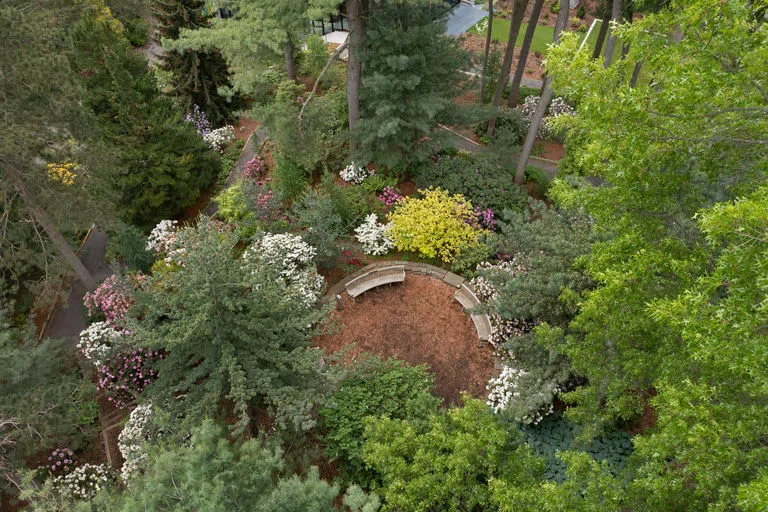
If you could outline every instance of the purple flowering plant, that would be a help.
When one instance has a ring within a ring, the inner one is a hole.
[[[396,188],[391,186],[386,186],[377,197],[384,205],[384,206],[388,208],[393,206],[403,199],[403,196],[398,192]]]
[[[73,469],[76,464],[76,459],[72,451],[67,448],[56,448],[48,458],[48,464],[42,467],[46,469],[54,476],[68,474]]]
[[[129,352],[123,352],[104,360],[103,364],[97,366],[98,382],[97,387],[105,392],[107,399],[120,409],[131,406],[142,391],[158,377],[158,373],[153,367],[155,362],[165,357],[164,351],[147,348],[139,348]]]
[[[198,105],[194,105],[192,112],[188,113],[185,118],[185,121],[194,125],[198,133],[201,137],[210,133],[212,128],[204,111],[202,111]]]
[[[262,180],[266,171],[265,163],[262,157],[257,154],[255,157],[248,161],[246,165],[243,170],[243,175],[245,178],[256,179]]]

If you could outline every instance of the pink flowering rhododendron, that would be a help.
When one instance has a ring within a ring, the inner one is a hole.
[[[76,466],[76,459],[72,451],[67,448],[56,448],[48,458],[48,462],[47,465],[42,467],[47,469],[52,475],[61,475],[69,473]]]
[[[154,362],[163,359],[165,355],[164,351],[145,348],[140,348],[132,351],[118,354],[110,358],[106,358],[103,364],[97,366],[98,382],[97,387],[104,391],[109,401],[119,408],[130,406],[144,389],[148,385],[158,377],[158,373],[153,367]]]
[[[113,327],[118,328],[124,325],[127,312],[134,302],[132,295],[133,291],[147,281],[147,276],[138,273],[131,276],[122,276],[113,275],[104,280],[95,291],[86,293],[84,297],[84,304],[87,308],[90,316],[94,316],[99,313],[104,315],[106,324]]]
[[[259,179],[263,178],[266,170],[265,162],[261,156],[257,155],[255,157],[248,161],[243,170],[243,177],[251,179]]]
[[[393,206],[403,199],[403,197],[397,190],[397,189],[391,186],[386,186],[382,191],[377,197],[385,205],[383,206],[389,207]]]

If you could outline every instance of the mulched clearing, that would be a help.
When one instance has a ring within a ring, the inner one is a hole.
[[[348,360],[355,360],[363,352],[375,354],[385,359],[394,356],[413,364],[427,364],[436,378],[435,394],[441,397],[449,404],[458,402],[462,391],[467,391],[474,397],[483,398],[486,393],[485,387],[493,372],[493,356],[490,347],[479,347],[476,331],[470,317],[453,298],[454,288],[434,278],[408,273],[404,283],[381,287],[367,292],[354,302],[343,292],[342,311],[335,311],[333,317],[339,327],[334,334],[314,337],[313,344],[335,354],[339,349],[355,344],[347,355]]]

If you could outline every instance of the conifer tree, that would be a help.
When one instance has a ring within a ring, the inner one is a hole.
[[[226,97],[219,92],[220,88],[231,88],[227,66],[221,54],[215,49],[206,50],[189,48],[169,51],[161,57],[163,68],[173,74],[172,82],[175,94],[181,99],[182,109],[186,112],[192,111],[193,105],[197,105],[206,113],[207,117],[214,125],[218,125],[231,117],[230,112],[234,106]],[[204,2],[200,0],[154,0],[153,13],[158,23],[158,43],[164,38],[172,40],[178,39],[180,30],[184,28],[193,30],[209,27],[210,24],[204,12]]]

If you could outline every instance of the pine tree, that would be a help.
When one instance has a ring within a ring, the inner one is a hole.
[[[217,50],[188,49],[171,50],[161,57],[163,68],[173,74],[172,84],[176,95],[180,98],[182,109],[186,112],[190,112],[196,104],[206,113],[207,117],[214,125],[218,125],[231,118],[231,110],[237,106],[219,92],[220,88],[232,88],[225,60]],[[178,39],[181,28],[194,30],[209,27],[209,23],[204,13],[204,2],[200,0],[154,0],[153,13],[158,23],[158,42],[163,38],[174,40]]]

